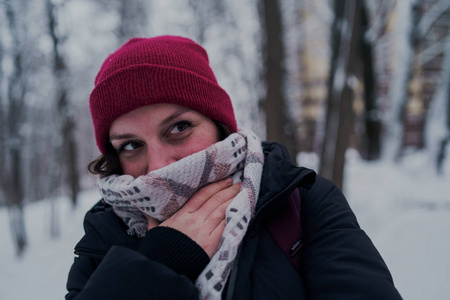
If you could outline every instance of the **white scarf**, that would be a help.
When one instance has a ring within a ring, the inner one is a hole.
[[[98,185],[105,201],[113,206],[114,211],[125,223],[129,228],[128,233],[143,237],[147,231],[148,224],[144,213],[163,222],[181,208],[192,195],[205,185],[221,180],[231,175],[234,183],[242,181],[241,190],[231,202],[226,211],[226,225],[218,249],[207,266],[196,280],[196,285],[199,290],[201,299],[220,299],[222,291],[228,277],[239,246],[247,230],[249,221],[252,217],[258,196],[264,159],[260,140],[250,131],[241,128],[238,133],[232,134],[222,141],[160,169],[155,170],[146,175],[140,176],[135,179],[129,175],[114,175],[98,179]]]

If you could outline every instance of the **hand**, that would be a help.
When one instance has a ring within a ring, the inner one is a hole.
[[[234,197],[239,193],[240,189],[241,183],[233,185],[231,177],[226,179],[207,185],[194,194],[186,203],[183,207],[170,217],[159,225],[173,228],[185,234],[201,246],[208,255],[211,258],[216,251],[222,234],[226,224],[225,219],[226,209]]]

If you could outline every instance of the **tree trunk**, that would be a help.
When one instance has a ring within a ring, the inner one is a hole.
[[[208,23],[207,17],[211,17],[211,15],[206,6],[209,4],[204,2],[206,1],[192,0],[188,0],[188,5],[190,6],[194,13],[196,17],[195,19],[196,23],[197,34],[195,35],[196,39],[199,44],[204,44],[205,40],[205,35],[207,28]],[[208,0],[209,3],[210,0]]]
[[[450,142],[450,27],[447,36],[447,47],[445,52],[445,56],[444,60],[445,64],[442,73],[443,80],[441,90],[442,88],[442,97],[444,97],[445,104],[445,108],[442,109],[445,110],[444,116],[445,120],[446,132],[447,132],[446,136],[442,137],[439,143],[439,147],[436,159],[436,169],[438,174],[442,174],[442,169],[446,156],[447,147]]]
[[[120,21],[115,31],[120,44],[124,43],[133,37],[146,35],[146,30],[145,28],[147,20],[147,16],[145,8],[145,2],[141,0],[120,0],[116,2],[118,6],[118,13],[120,17]]]
[[[352,105],[353,91],[349,85],[350,63],[351,57],[355,55],[355,49],[357,46],[354,36],[354,32],[356,29],[355,23],[356,12],[360,6],[359,1],[354,0],[336,1],[334,2],[335,10],[335,21],[333,26],[332,41],[332,58],[330,71],[325,132],[321,156],[319,172],[322,176],[326,177],[333,181],[336,185],[342,189],[343,183],[343,175],[345,160],[345,153],[350,141],[350,137],[353,121],[353,112]]]
[[[438,154],[436,158],[436,170],[439,175],[442,175],[443,171],[442,169],[443,165],[444,162],[447,157],[446,158],[446,153],[447,147],[450,141],[450,132],[446,137],[441,140],[438,151]]]
[[[362,157],[367,160],[375,160],[379,159],[381,151],[381,135],[382,123],[380,117],[382,113],[377,104],[377,99],[375,85],[376,85],[375,74],[372,50],[372,45],[365,36],[364,36],[368,29],[368,15],[367,8],[363,5],[361,5],[361,30],[359,30],[358,38],[361,42],[361,48],[360,52],[363,70],[364,92],[364,101],[365,105],[364,118],[365,132],[362,138]]]
[[[69,189],[70,198],[73,206],[76,206],[78,194],[80,188],[79,183],[79,174],[77,166],[78,158],[77,146],[75,140],[75,123],[73,120],[73,108],[70,104],[68,99],[67,76],[68,71],[63,57],[60,52],[61,43],[61,38],[57,34],[57,29],[58,23],[57,16],[55,12],[55,6],[51,0],[47,0],[47,6],[48,28],[53,44],[53,70],[57,88],[56,104],[59,117],[60,128],[63,141],[61,146],[57,146],[56,152],[61,152],[61,155],[55,155],[62,157],[63,166],[67,173],[66,178]]]
[[[22,203],[21,204],[13,205],[8,207],[8,211],[11,231],[14,242],[16,249],[16,255],[20,257],[24,252],[27,245],[27,237],[25,227],[24,212]]]
[[[389,160],[398,161],[402,153],[403,145],[403,126],[406,106],[408,99],[408,92],[409,80],[411,76],[413,60],[412,42],[415,31],[415,24],[413,12],[413,2],[416,0],[406,0],[402,1],[397,1],[395,7],[395,11],[397,23],[393,26],[394,28],[391,34],[394,34],[395,40],[395,50],[398,58],[395,62],[394,69],[388,93],[389,107],[387,113],[386,132],[385,137],[383,142],[382,155]]]
[[[295,163],[297,149],[295,135],[295,126],[288,115],[285,92],[284,93],[285,77],[284,63],[285,57],[285,49],[283,35],[282,16],[280,8],[280,4],[278,0],[261,0],[261,19],[263,24],[264,32],[263,53],[265,57],[264,68],[264,76],[266,87],[266,96],[262,103],[266,117],[266,121],[267,141],[278,142],[286,146],[293,162]]]
[[[13,41],[13,71],[8,84],[8,101],[9,101],[7,114],[9,131],[7,133],[6,168],[2,170],[3,174],[1,178],[10,215],[11,232],[16,246],[16,252],[19,257],[23,253],[27,244],[27,240],[23,212],[23,208],[24,186],[22,173],[23,169],[21,147],[23,143],[20,133],[20,128],[22,124],[25,109],[24,104],[24,99],[26,92],[26,83],[24,78],[22,61],[23,62],[21,49],[19,41],[19,33],[17,24],[16,15],[12,1],[5,2],[7,20]]]
[[[80,190],[80,186],[79,182],[80,180],[80,176],[78,168],[78,157],[77,144],[75,140],[75,123],[70,119],[65,122],[63,129],[64,145],[64,152],[67,168],[67,177],[69,190],[70,194],[70,198],[73,206],[75,207],[77,203],[78,195]]]
[[[6,115],[4,111],[3,95],[4,94],[0,93],[0,148],[0,180],[2,180],[2,176],[6,168],[5,163],[6,160],[5,155],[6,152],[4,147],[6,139],[6,125],[5,118],[6,120]],[[2,206],[6,203],[5,194],[2,185],[0,185],[0,206]],[[1,66],[3,61],[3,47],[1,39],[0,41],[0,66]],[[0,67],[0,84],[4,83],[3,82],[3,71],[2,67]]]

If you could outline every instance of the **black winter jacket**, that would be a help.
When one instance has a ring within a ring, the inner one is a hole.
[[[260,194],[255,213],[239,251],[224,291],[223,299],[344,299],[385,300],[401,298],[393,283],[391,276],[383,260],[366,234],[360,229],[356,219],[345,198],[335,185],[308,169],[294,167],[290,162],[285,148],[277,144],[263,143],[265,158]],[[198,245],[178,231],[168,228],[154,228],[142,239],[127,235],[125,226],[108,205],[100,202],[87,213],[84,224],[85,235],[75,248],[77,256],[68,276],[66,299],[197,299],[197,291],[193,282],[208,262],[208,258]],[[300,254],[302,263],[298,271],[288,260],[265,229],[266,222],[274,217],[288,196],[297,186],[300,192],[304,243]]]

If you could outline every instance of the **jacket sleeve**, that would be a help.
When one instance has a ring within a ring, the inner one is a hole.
[[[401,298],[393,283],[390,273],[382,258],[369,238],[360,228],[354,215],[345,198],[339,189],[329,181],[317,175],[316,183],[309,189],[299,188],[302,202],[302,219],[304,238],[302,265],[301,270],[309,299],[318,299],[322,300],[333,299],[353,299],[376,300],[381,299],[388,300]]]
[[[207,254],[194,242],[180,232],[170,228],[156,227],[148,232],[146,236],[142,241],[140,247],[136,250],[121,246],[112,246],[97,268],[95,259],[81,255],[76,258],[69,273],[67,285],[68,293],[65,299],[136,299],[198,299],[197,290],[193,282],[209,261]]]

